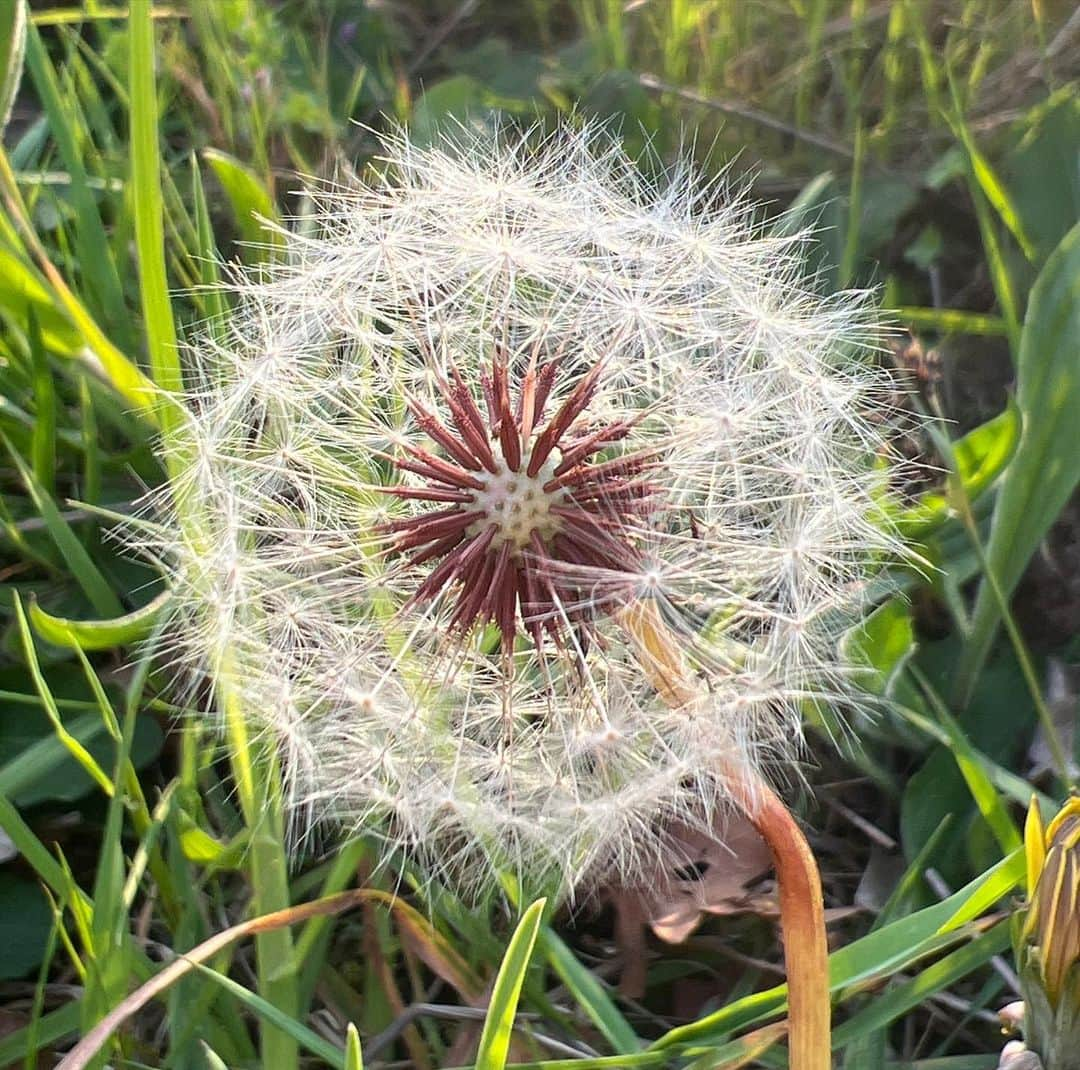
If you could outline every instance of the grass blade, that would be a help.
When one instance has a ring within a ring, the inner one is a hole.
[[[28,310],[28,338],[31,360],[35,406],[35,419],[32,432],[31,451],[31,464],[39,483],[47,493],[52,494],[54,490],[56,463],[56,416],[57,406],[55,389],[36,313],[32,305]]]
[[[219,703],[225,720],[227,738],[232,751],[232,769],[245,822],[250,833],[248,869],[253,891],[252,910],[264,915],[287,910],[290,906],[289,861],[286,851],[281,776],[275,752],[262,740],[252,741],[246,714],[232,688],[219,686]],[[300,1013],[299,963],[295,953],[292,933],[286,928],[276,927],[258,933],[256,940],[256,961],[260,992],[287,1014]],[[263,1070],[290,1070],[298,1064],[296,1044],[291,1034],[270,1027],[261,1032]]]
[[[883,994],[877,995],[870,1004],[836,1029],[833,1036],[834,1048],[841,1048],[861,1036],[885,1026],[981,966],[1009,946],[1009,927],[1007,923],[999,923],[967,944],[945,956],[910,980]]]
[[[508,1056],[514,1021],[521,990],[539,931],[546,899],[539,899],[526,910],[509,943],[496,979],[480,1040],[475,1066],[476,1070],[504,1070]]]
[[[541,928],[538,941],[548,963],[594,1024],[618,1053],[629,1054],[639,1051],[642,1045],[640,1039],[592,972],[585,968],[553,929],[545,925]]]
[[[75,125],[86,126],[77,100],[64,98],[54,68],[36,27],[31,26],[27,35],[26,59],[28,68],[49,122],[49,127],[70,178],[70,191],[76,214],[75,245],[83,271],[84,289],[97,300],[91,303],[123,347],[130,349],[135,342],[117,268],[94,194],[90,187]]]
[[[195,155],[191,159],[191,190],[194,220],[198,241],[198,263],[200,275],[200,296],[209,330],[216,340],[220,340],[223,333],[222,325],[228,306],[223,289],[220,285],[219,255],[213,233],[202,175]]]
[[[2,135],[9,119],[18,91],[22,76],[28,20],[24,0],[0,0],[0,135]]]
[[[130,613],[108,620],[71,620],[52,615],[41,608],[32,596],[27,614],[36,632],[43,639],[55,645],[71,649],[79,648],[84,651],[99,651],[132,644],[146,638],[151,634],[169,604],[171,593],[166,590],[146,605]]]
[[[172,308],[169,296],[165,262],[158,132],[158,113],[154,66],[154,31],[150,4],[134,4],[129,15],[131,138],[131,188],[140,279],[140,290],[152,379],[160,389],[170,394],[176,394],[183,386]],[[171,405],[159,408],[162,430],[167,434],[178,425],[178,417]]]
[[[64,724],[54,699],[41,671],[29,626],[19,596],[15,593],[14,602],[15,616],[28,668],[41,698],[44,708],[58,738],[70,753],[107,796],[113,797],[115,789],[112,781],[81,742],[72,735]]]
[[[1034,261],[1036,253],[1035,244],[1027,234],[1010,195],[998,178],[991,164],[977,146],[968,126],[959,110],[959,100],[954,90],[953,97],[954,114],[946,116],[952,130],[966,153],[969,172],[973,180],[1016,241],[1024,255],[1030,261]]]
[[[75,1000],[39,1017],[32,1025],[17,1030],[0,1039],[0,1066],[16,1066],[20,1058],[36,1055],[39,1050],[79,1031],[81,1009],[80,1002]]]
[[[18,752],[15,756],[0,766],[0,794],[17,800],[20,793],[38,783],[69,756],[69,750],[54,734],[37,740]],[[91,714],[71,718],[67,724],[68,735],[83,747],[87,747],[96,741],[106,729],[98,716]]]
[[[347,1028],[344,1070],[363,1070],[363,1061],[359,1034],[355,1025],[350,1022]]]
[[[71,1049],[58,1064],[56,1070],[83,1070],[100,1050],[115,1030],[152,999],[160,996],[184,976],[243,937],[280,929],[306,920],[319,914],[338,914],[362,902],[370,893],[363,889],[355,890],[247,920],[218,933],[168,964],[129,995]],[[8,814],[6,800],[0,795],[0,825],[5,827]],[[53,866],[59,867],[46,852],[46,856]]]
[[[6,796],[0,794],[0,825],[23,859],[50,890],[61,899],[67,897],[71,889],[69,880],[63,867],[37,837]],[[93,905],[89,897],[80,889],[76,889],[76,901],[68,903],[85,926],[92,916]]]
[[[980,757],[957,722],[925,676],[913,665],[907,669],[915,678],[949,738],[949,748],[975,802],[998,842],[1005,855],[1022,847],[1021,837],[1004,804],[981,763]]]
[[[22,319],[33,309],[46,349],[67,358],[76,357],[83,343],[77,332],[73,330],[69,318],[57,304],[54,296],[25,262],[8,249],[0,245],[0,304],[13,318]]]
[[[0,144],[0,191],[9,213],[39,268],[51,287],[58,307],[62,308],[83,338],[88,348],[74,354],[98,374],[102,374],[117,392],[145,418],[156,420],[159,402],[153,384],[138,367],[112,343],[68,285],[50,259],[35,230],[19,192],[17,180],[9,158]]]
[[[203,975],[226,990],[263,1020],[292,1037],[298,1045],[304,1048],[336,1070],[346,1070],[345,1052],[290,1016],[268,1001],[232,979],[204,965],[196,963],[195,968]]]
[[[974,146],[963,115],[959,96],[951,68],[947,68],[949,85],[952,97],[953,114],[943,113],[958,139],[971,150],[965,156],[968,172],[968,183],[990,275],[1002,316],[1005,322],[1012,352],[1016,359],[1020,344],[1021,302],[1018,296],[1012,273],[1000,241],[995,218],[990,209],[993,204],[980,178],[980,173],[973,155]]]
[[[941,951],[964,936],[962,927],[983,913],[1023,881],[1026,875],[1026,862],[1022,851],[1017,851],[941,902],[909,915],[847,945],[830,956],[830,991],[838,992],[855,985],[889,976],[924,957]],[[663,1050],[692,1043],[710,1043],[782,1010],[786,1001],[786,985],[779,985],[737,1001],[691,1024],[676,1027],[655,1041],[648,1051]]]
[[[538,943],[550,966],[595,1025],[617,1052],[627,1055],[641,1051],[642,1042],[593,973],[585,968],[570,949],[550,926],[543,924],[538,935]],[[511,903],[520,908],[520,889],[516,882],[504,876],[503,884]]]
[[[41,516],[52,539],[71,571],[72,576],[82,589],[96,612],[105,618],[120,617],[124,612],[123,606],[81,542],[72,531],[49,494],[41,486],[34,474],[6,437],[0,432],[0,438],[12,459],[35,506]]]

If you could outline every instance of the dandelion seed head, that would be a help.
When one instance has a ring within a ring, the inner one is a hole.
[[[876,333],[864,294],[821,297],[801,275],[801,238],[768,235],[739,196],[679,161],[661,179],[647,178],[604,128],[456,133],[425,147],[392,133],[371,172],[310,190],[316,218],[281,234],[282,259],[231,279],[234,312],[193,348],[181,471],[148,504],[158,518],[130,539],[167,568],[176,618],[166,656],[187,677],[225,688],[280,751],[299,838],[313,824],[366,830],[413,851],[431,870],[477,888],[506,868],[528,883],[580,890],[613,873],[631,882],[663,857],[672,823],[709,829],[731,803],[730,779],[741,769],[792,777],[806,702],[850,702],[850,673],[836,649],[882,562],[902,550],[881,519],[888,474],[888,379],[870,355]],[[676,681],[664,655],[647,650],[627,622],[638,618],[665,632],[682,662]]]

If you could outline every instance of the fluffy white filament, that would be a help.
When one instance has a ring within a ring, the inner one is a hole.
[[[434,147],[417,147],[403,134],[386,138],[377,174],[311,191],[317,218],[282,234],[285,255],[272,269],[236,276],[236,311],[194,350],[184,473],[153,497],[157,521],[132,539],[165,564],[174,595],[169,655],[190,674],[226,688],[279,751],[301,831],[320,821],[374,831],[466,884],[484,882],[493,867],[515,870],[530,883],[571,889],[612,873],[629,882],[664,851],[670,823],[709,828],[730,798],[730,776],[778,768],[796,755],[804,703],[839,700],[850,691],[835,643],[884,557],[897,549],[878,515],[885,473],[882,404],[890,383],[871,358],[872,319],[858,294],[822,299],[800,275],[801,239],[767,236],[738,199],[679,164],[660,182],[646,179],[607,131],[562,129],[555,133],[456,134]],[[535,358],[562,360],[548,414],[599,361],[603,371],[581,428],[632,419],[633,429],[596,462],[654,447],[654,512],[628,521],[620,536],[630,551],[621,570],[566,564],[579,604],[564,605],[560,644],[546,631],[539,650],[523,630],[508,660],[490,626],[462,636],[447,626],[461,592],[450,585],[431,599],[411,599],[439,560],[411,566],[379,525],[433,507],[378,490],[415,479],[393,468],[403,441],[437,452],[404,403],[406,394],[445,416],[445,384],[455,368],[477,399],[495,348],[505,354],[515,383]],[[697,698],[676,709],[658,693],[621,612],[648,599],[683,653]]]

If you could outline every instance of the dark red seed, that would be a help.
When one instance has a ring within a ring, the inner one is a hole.
[[[398,459],[398,466],[445,483],[480,490],[485,489],[485,483],[473,476],[469,472],[434,455],[422,448],[405,442],[402,447],[417,460],[411,463]],[[423,466],[426,471],[419,471],[417,465]]]
[[[462,491],[432,487],[385,486],[378,488],[381,492],[404,499],[424,500],[446,502],[471,503],[475,501],[475,495]]]
[[[464,517],[465,513],[455,506],[453,508],[424,513],[387,522],[379,526],[379,530],[383,532],[399,532],[413,530],[430,522],[453,516]]]
[[[409,606],[444,596],[453,598],[445,628],[459,635],[491,621],[499,627],[503,654],[510,658],[518,629],[528,634],[540,652],[545,635],[561,650],[584,649],[590,624],[600,604],[631,580],[637,567],[634,524],[659,508],[659,484],[648,477],[662,451],[656,447],[594,463],[602,448],[624,441],[638,418],[585,426],[587,410],[600,385],[603,363],[595,365],[572,386],[555,413],[538,432],[564,362],[562,350],[542,362],[542,343],[536,342],[516,389],[511,382],[511,359],[502,346],[494,346],[490,364],[480,375],[480,393],[475,397],[454,365],[448,365],[448,379],[435,379],[442,402],[441,411],[414,398],[406,399],[417,425],[439,452],[405,441],[391,463],[423,480],[423,486],[394,485],[384,488],[390,496],[420,503],[445,503],[446,508],[419,508],[413,516],[394,519],[379,528],[410,568],[434,563],[408,602]],[[477,491],[487,490],[486,473],[525,470],[534,478],[558,448],[560,461],[542,491],[555,497],[549,504],[555,530],[549,538],[533,528],[523,548],[507,537],[495,542],[502,527],[477,506]]]
[[[532,453],[527,471],[530,476],[535,476],[546,461],[551,451],[561,437],[570,427],[588,404],[596,390],[603,365],[598,363],[582,378],[537,440]]]
[[[425,521],[423,517],[417,518],[420,522],[413,529],[400,533],[395,537],[394,548],[401,551],[420,546],[458,532],[464,532],[473,521],[470,514],[462,513],[436,520]]]
[[[497,530],[496,525],[490,525],[484,533],[452,551],[428,577],[421,585],[410,601],[412,604],[432,597],[459,577],[472,560],[480,557],[485,553]]]
[[[433,543],[426,548],[410,556],[409,563],[415,567],[437,557],[441,557],[448,553],[461,542],[465,535],[464,529],[447,536]]]
[[[463,467],[469,470],[478,471],[483,467],[464,442],[458,439],[437,418],[414,399],[406,397],[406,402],[423,431],[441,446]]]
[[[663,451],[657,447],[613,459],[596,465],[581,465],[563,475],[553,478],[543,485],[544,492],[550,493],[558,489],[570,487],[588,481],[606,481],[610,479],[636,475],[652,464]]]
[[[576,442],[563,450],[561,462],[554,470],[554,476],[560,476],[571,469],[579,462],[590,456],[605,446],[620,440],[628,434],[632,425],[630,421],[622,421],[602,428],[583,439]]]

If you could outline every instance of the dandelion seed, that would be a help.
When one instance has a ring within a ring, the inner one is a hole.
[[[184,471],[150,503],[166,521],[132,541],[167,564],[175,599],[173,662],[229,688],[278,747],[298,817],[378,832],[461,884],[479,886],[509,867],[531,888],[582,890],[613,874],[632,884],[672,848],[665,827],[714,828],[728,808],[748,806],[747,783],[772,770],[790,778],[806,701],[846,703],[852,691],[835,645],[882,560],[900,549],[880,521],[888,420],[879,411],[892,386],[866,355],[875,332],[858,293],[822,299],[799,276],[800,239],[764,235],[739,199],[680,164],[663,184],[648,181],[603,128],[466,134],[424,148],[390,135],[377,174],[312,191],[316,225],[281,233],[285,258],[259,275],[239,274],[226,337],[196,350]]]

